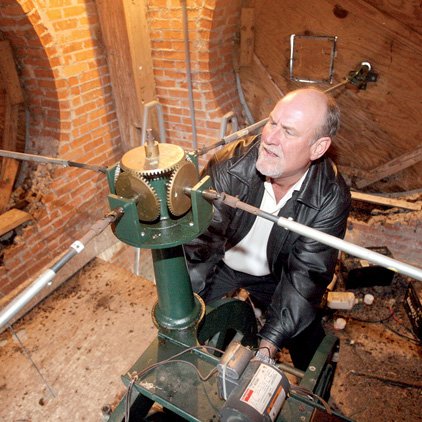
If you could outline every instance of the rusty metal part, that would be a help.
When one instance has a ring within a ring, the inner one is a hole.
[[[185,152],[180,146],[172,144],[157,144],[158,148],[158,156],[151,160],[147,155],[146,146],[140,146],[129,151],[121,158],[121,165],[122,169],[135,175],[148,177],[162,174],[171,171],[180,163],[185,159]]]
[[[167,202],[170,212],[175,216],[181,216],[189,210],[191,206],[191,201],[190,196],[185,193],[185,188],[195,186],[199,179],[197,170],[194,164],[188,161],[186,161],[178,167],[174,172],[170,180],[167,195]]]
[[[158,197],[154,190],[145,179],[127,172],[122,172],[118,177],[115,184],[115,188],[117,195],[130,199],[134,199],[136,200],[139,219],[143,221],[154,221],[160,216],[160,202]]]

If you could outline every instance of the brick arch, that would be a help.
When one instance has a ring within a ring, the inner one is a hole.
[[[56,50],[52,45],[52,37],[38,12],[37,8],[32,1],[9,1],[1,8],[0,19],[0,29],[10,43],[17,63],[24,94],[26,107],[29,112],[31,124],[29,128],[31,143],[28,147],[32,151],[43,151],[56,156],[57,150],[57,142],[60,137],[60,116],[63,112],[57,93],[57,81],[54,75],[54,68],[60,61]],[[43,145],[39,145],[39,139],[43,139]]]
[[[26,152],[34,153],[86,163],[106,166],[116,162],[121,154],[120,135],[112,96],[110,79],[105,53],[99,34],[99,21],[94,0],[87,0],[76,5],[55,1],[48,2],[48,7],[34,0],[7,0],[0,3],[0,30],[11,44],[18,67],[27,107],[30,115],[30,144]],[[44,268],[108,209],[106,198],[108,191],[105,176],[80,169],[39,165],[35,173],[36,188],[39,195],[38,209],[29,211],[34,217],[34,224],[25,227],[12,245],[0,254],[0,291],[5,294],[27,279],[32,279],[40,269]]]

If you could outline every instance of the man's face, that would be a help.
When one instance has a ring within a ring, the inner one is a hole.
[[[313,93],[288,94],[279,102],[271,113],[269,119],[262,132],[259,155],[256,165],[257,170],[262,174],[273,179],[286,178],[299,179],[304,173],[314,158],[312,141],[314,141],[315,132],[325,117],[324,103],[320,104],[321,98],[314,98]]]

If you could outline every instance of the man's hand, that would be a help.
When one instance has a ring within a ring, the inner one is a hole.
[[[275,360],[274,358],[278,350],[278,348],[272,343],[268,341],[263,339],[260,343],[259,348],[255,356],[255,359],[262,361],[269,364],[275,364]]]
[[[262,339],[259,346],[260,351],[262,348],[262,352],[266,352],[270,358],[274,358],[278,350],[277,346],[276,346],[268,340]]]

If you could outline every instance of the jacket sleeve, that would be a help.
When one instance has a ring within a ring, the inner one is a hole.
[[[280,281],[273,295],[271,304],[268,309],[266,323],[259,333],[260,337],[268,340],[280,348],[284,346],[285,341],[298,335],[310,325],[316,317],[324,293],[333,275],[337,259],[338,251],[315,240],[298,235],[290,234],[293,239],[290,250],[281,269]],[[337,186],[336,190],[328,197],[323,206],[316,215],[312,223],[307,225],[323,232],[340,238],[344,237],[351,201],[348,189]]]
[[[193,290],[198,293],[204,289],[207,281],[212,277],[215,266],[224,256],[226,239],[225,235],[231,219],[231,209],[225,205],[214,202],[213,207],[213,217],[210,224],[204,233],[192,241],[184,245],[185,256]],[[213,160],[211,160],[203,172],[203,176],[208,175],[211,177],[212,187],[219,192],[225,191],[229,191],[229,179],[225,167]]]

